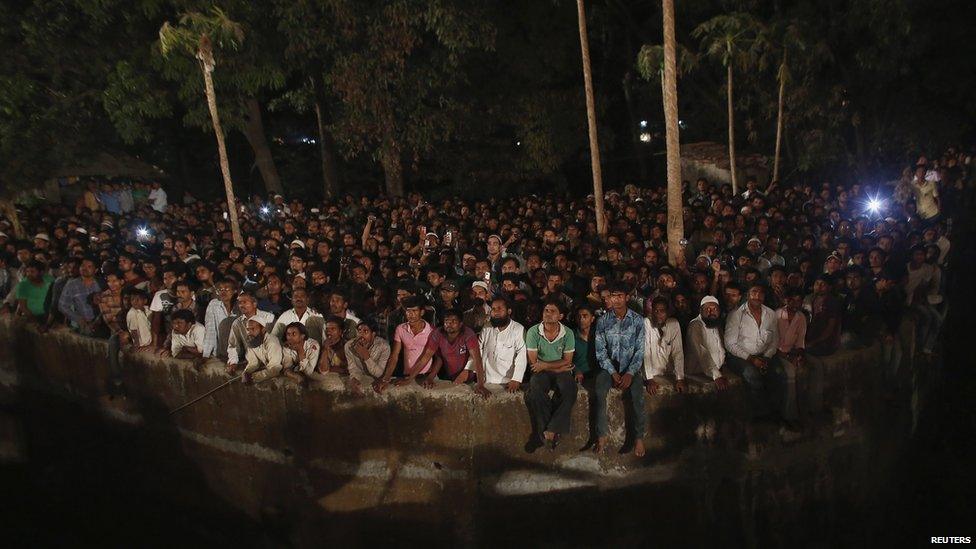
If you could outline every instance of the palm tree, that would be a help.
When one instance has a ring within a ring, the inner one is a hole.
[[[3,214],[11,224],[11,228],[15,238],[22,239],[26,237],[26,234],[20,221],[16,206],[12,199],[5,197],[0,199],[0,214]],[[11,190],[7,188],[7,194],[11,195],[13,194]]]
[[[590,153],[591,151],[591,166],[593,178],[594,202],[597,230],[601,240],[606,239],[607,225],[604,209],[604,199],[602,183],[602,175],[599,146],[597,132],[597,125],[587,32],[586,27],[586,18],[583,0],[577,0],[579,33],[580,37],[588,122]]]
[[[733,70],[735,66],[747,67],[755,53],[757,23],[753,17],[746,13],[736,12],[725,15],[719,15],[701,24],[691,34],[701,40],[706,55],[719,59],[726,68],[728,124],[728,142],[730,166],[730,175],[734,193],[739,193],[736,173],[733,99]]]
[[[676,49],[674,15],[674,0],[662,0],[663,24],[663,96],[666,130],[667,168],[667,227],[669,263],[675,267],[684,263],[684,249],[680,242],[684,236],[682,188],[678,118],[677,87]]]
[[[798,21],[790,19],[775,22],[767,28],[760,32],[758,38],[760,54],[760,69],[772,63],[766,60],[778,58],[777,78],[778,84],[777,116],[772,181],[779,181],[782,136],[785,120],[785,95],[786,85],[790,78],[790,67],[788,60],[790,51],[802,51],[806,49],[806,44],[801,35],[800,26]]]
[[[209,15],[195,12],[184,13],[176,26],[164,23],[159,32],[159,41],[162,53],[167,56],[175,50],[191,55],[197,59],[204,79],[206,98],[217,142],[220,166],[225,189],[229,219],[235,246],[243,248],[243,242],[223,132],[221,127],[212,75],[215,65],[213,50],[214,41],[221,47],[237,48],[244,39],[242,26],[229,19],[223,11],[215,6]]]
[[[663,45],[657,45],[647,44],[642,47],[638,54],[637,65],[641,76],[646,80],[659,83],[662,90],[662,97],[665,93],[665,84],[664,80],[665,66],[665,53]],[[676,74],[679,79],[692,71],[697,66],[698,60],[696,54],[680,44],[675,44],[675,50]]]

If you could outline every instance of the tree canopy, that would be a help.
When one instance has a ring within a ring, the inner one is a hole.
[[[206,12],[215,5],[240,27],[247,39],[222,53],[214,81],[237,188],[245,194],[280,189],[295,193],[386,191],[400,193],[419,188],[475,193],[517,185],[584,189],[589,175],[586,124],[574,3],[465,0],[276,0],[272,2],[172,0],[4,0],[0,36],[0,183],[4,192],[37,185],[57,166],[99,151],[121,150],[164,168],[178,184],[215,197],[221,191],[201,79],[193,57],[164,59],[157,43],[159,26],[188,12]],[[773,155],[781,76],[790,80],[783,90],[783,176],[852,174],[875,178],[880,167],[905,160],[906,152],[972,138],[976,116],[976,61],[966,44],[976,5],[962,0],[866,2],[854,0],[695,0],[675,4],[683,141],[726,141],[725,72],[721,62],[705,62],[706,54],[748,56],[735,75],[735,123],[741,151]],[[661,3],[595,0],[586,6],[606,186],[635,182],[660,185],[664,179],[660,68]],[[730,51],[718,35],[736,36],[748,30],[748,47]]]

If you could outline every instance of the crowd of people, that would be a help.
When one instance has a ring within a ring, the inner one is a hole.
[[[776,419],[794,431],[822,412],[823,360],[842,349],[881,344],[886,378],[897,384],[903,317],[912,315],[922,357],[935,352],[946,305],[943,274],[949,259],[952,199],[971,192],[976,166],[969,155],[952,148],[936,159],[921,158],[892,186],[772,183],[764,188],[752,177],[741,194],[703,179],[685,183],[683,261],[668,265],[665,188],[625,187],[606,196],[607,237],[599,239],[592,198],[532,195],[471,201],[450,198],[428,203],[417,192],[403,198],[352,195],[313,204],[277,195],[238,203],[244,246],[234,245],[225,202],[172,202],[159,184],[91,181],[75,206],[48,204],[24,210],[19,217],[29,237],[14,239],[10,220],[0,220],[0,288],[4,312],[37,323],[39,330],[70,329],[87,336],[109,338],[109,366],[118,373],[121,349],[183,359],[190,368],[215,359],[248,384],[279,376],[299,383],[317,382],[328,375],[348,376],[350,389],[359,393],[418,383],[431,388],[440,379],[467,386],[486,399],[495,391],[523,392],[534,430],[529,449],[555,447],[570,430],[571,411],[581,385],[594,392],[596,451],[606,450],[608,431],[607,400],[615,387],[633,410],[633,452],[644,455],[644,397],[666,390],[685,392],[690,377],[726,390],[732,373],[747,386],[754,416]]]

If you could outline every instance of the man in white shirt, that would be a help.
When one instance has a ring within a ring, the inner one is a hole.
[[[259,321],[264,325],[266,330],[270,329],[274,321],[274,315],[268,312],[258,310],[256,297],[249,293],[242,293],[238,298],[237,302],[241,315],[234,319],[229,335],[227,351],[228,358],[227,363],[228,372],[233,374],[241,361],[245,358],[248,339],[247,328],[247,321],[252,320]]]
[[[502,385],[509,392],[513,393],[518,391],[524,376],[527,363],[527,355],[525,343],[525,327],[511,318],[511,308],[507,300],[501,297],[495,297],[491,303],[491,312],[488,326],[483,329],[479,337],[479,345],[487,384]],[[465,371],[473,371],[473,364],[470,364]]]
[[[675,381],[673,386],[677,392],[682,393],[686,391],[686,383],[684,379],[684,356],[680,325],[676,318],[669,318],[669,303],[667,298],[659,296],[652,300],[650,317],[644,319],[645,329],[645,337],[643,366],[645,377],[645,388],[649,395],[656,395],[661,385],[672,385],[665,375],[669,369],[673,371]]]
[[[765,299],[765,287],[754,283],[749,289],[747,302],[730,313],[727,318],[725,332],[725,345],[728,352],[727,365],[731,370],[741,375],[750,389],[752,403],[752,411],[755,417],[767,416],[773,408],[771,403],[782,384],[770,366],[771,359],[776,354],[779,341],[778,332],[778,322],[775,312],[763,304]]]
[[[172,357],[180,359],[191,359],[198,363],[203,363],[203,354],[205,331],[204,326],[195,320],[193,313],[189,310],[183,309],[174,312],[172,316],[172,331],[170,337],[170,353]]]
[[[149,311],[147,305],[148,301],[148,297],[145,291],[136,289],[130,291],[130,308],[126,314],[126,327],[129,334],[132,345],[141,351],[147,351],[151,349],[153,342],[153,334],[149,317]]]
[[[915,175],[911,182],[911,187],[915,197],[917,214],[926,222],[933,222],[937,220],[940,212],[940,202],[938,188],[938,174],[934,171],[927,171],[925,164],[917,166]]]
[[[153,209],[158,212],[165,213],[168,205],[167,195],[158,182],[152,182],[152,189],[148,195],[148,199]]]
[[[242,382],[247,383],[253,382],[257,383],[276,376],[281,373],[283,366],[283,353],[280,341],[268,332],[263,318],[255,316],[246,319],[247,346],[246,355],[246,366],[242,375]]]
[[[283,312],[274,325],[271,333],[280,340],[284,342],[286,326],[294,322],[299,322],[305,326],[308,331],[308,337],[318,342],[322,341],[322,330],[324,326],[324,317],[312,308],[308,307],[308,297],[307,290],[303,288],[295,288],[292,293],[292,300],[293,308]]]
[[[721,372],[726,360],[726,353],[722,339],[719,299],[707,294],[700,302],[700,315],[690,322],[687,330],[686,371],[691,374],[702,374],[714,381],[717,389],[721,391],[728,388],[728,380]]]

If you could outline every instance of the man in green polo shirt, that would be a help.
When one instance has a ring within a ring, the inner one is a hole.
[[[547,443],[551,449],[555,449],[561,435],[569,432],[571,412],[577,396],[577,386],[573,374],[573,356],[575,348],[575,337],[573,331],[561,323],[564,316],[563,303],[555,298],[546,301],[542,314],[542,322],[526,330],[526,347],[528,362],[533,373],[526,398],[534,429],[533,436],[527,448],[530,452]],[[549,391],[555,387],[556,395],[550,400]]]
[[[18,316],[30,316],[36,319],[46,318],[47,310],[46,300],[54,279],[51,275],[45,274],[43,265],[37,261],[29,261],[25,267],[25,277],[18,284],[16,288],[17,312]]]

